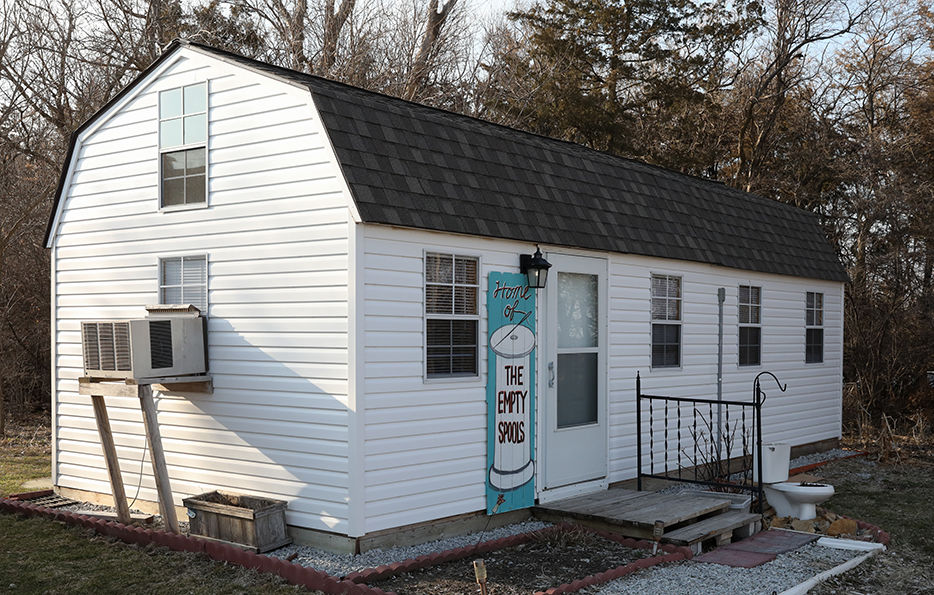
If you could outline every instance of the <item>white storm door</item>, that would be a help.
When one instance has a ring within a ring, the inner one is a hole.
[[[548,489],[604,478],[607,473],[607,371],[606,361],[607,321],[606,292],[607,262],[602,259],[551,254],[546,257],[552,265],[546,285],[546,350],[543,358],[544,378],[544,488]]]

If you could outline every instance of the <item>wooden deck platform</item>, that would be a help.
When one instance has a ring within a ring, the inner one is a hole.
[[[669,494],[647,491],[642,492],[617,488],[575,497],[537,506],[533,511],[536,516],[543,519],[557,522],[569,520],[589,526],[613,531],[630,537],[652,539],[654,523],[659,522],[666,528],[662,540],[693,546],[699,551],[701,541],[717,537],[718,543],[729,542],[733,531],[739,529],[744,537],[756,529],[754,525],[759,521],[759,515],[729,510],[731,500],[688,493]],[[684,529],[698,524],[697,531]]]

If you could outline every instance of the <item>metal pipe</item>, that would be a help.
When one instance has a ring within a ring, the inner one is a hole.
[[[718,465],[722,458],[722,454],[721,450],[722,446],[722,386],[723,364],[723,311],[725,299],[725,288],[722,287],[717,289],[718,307],[718,343],[717,366],[717,399],[718,403],[717,414],[717,426],[716,435],[717,455]]]
[[[642,436],[641,413],[641,378],[637,370],[636,387],[636,413],[637,435],[637,490],[642,492]]]

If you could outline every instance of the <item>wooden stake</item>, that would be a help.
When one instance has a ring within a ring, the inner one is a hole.
[[[92,395],[91,398],[98,430],[109,476],[115,505],[117,512],[117,518],[120,523],[128,524],[132,521],[127,501],[123,482],[104,399],[102,395]]]
[[[166,528],[173,533],[179,533],[179,529],[161,439],[151,385],[141,383],[138,387],[138,396],[140,401],[146,432],[159,501],[160,512],[165,523]]]

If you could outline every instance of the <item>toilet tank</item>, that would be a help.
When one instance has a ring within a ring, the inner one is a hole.
[[[765,484],[783,482],[788,479],[790,456],[790,445],[783,443],[764,443],[762,446],[762,480]],[[754,464],[754,479],[758,481],[758,466]]]

